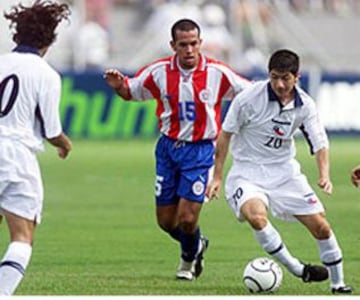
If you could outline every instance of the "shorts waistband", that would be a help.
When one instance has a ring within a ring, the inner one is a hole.
[[[161,134],[161,138],[164,138],[168,140],[173,142],[175,144],[173,145],[178,145],[180,147],[186,145],[193,144],[191,145],[198,144],[204,144],[213,143],[213,140],[211,139],[206,139],[195,141],[190,141],[178,139],[175,139],[171,138],[164,134]]]

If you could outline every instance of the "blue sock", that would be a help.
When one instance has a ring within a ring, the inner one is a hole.
[[[194,234],[184,234],[184,233],[180,231],[180,237],[179,235],[181,245],[181,249],[182,253],[181,256],[185,261],[190,262],[194,260],[198,250],[200,235],[200,230],[201,229],[197,228]]]

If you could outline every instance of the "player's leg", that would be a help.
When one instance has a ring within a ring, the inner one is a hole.
[[[170,154],[172,147],[171,141],[167,137],[161,136],[157,143],[155,152],[156,160],[156,171],[155,190],[157,223],[161,229],[169,234],[175,240],[179,241],[179,232],[177,216],[177,210],[179,198],[176,194],[177,187],[179,179],[178,172],[176,165],[173,161]]]
[[[175,154],[176,158],[179,163],[181,172],[177,189],[177,195],[181,197],[178,207],[178,225],[182,234],[180,239],[181,245],[181,257],[180,266],[177,273],[177,277],[183,279],[188,279],[192,276],[181,276],[184,272],[188,275],[192,274],[194,278],[199,277],[202,272],[204,264],[204,255],[209,243],[208,239],[202,236],[200,227],[198,221],[202,205],[204,203],[206,186],[207,185],[210,169],[213,165],[214,157],[214,146],[212,142],[208,141],[194,143],[188,143],[176,148]]]
[[[297,276],[301,276],[304,268],[304,265],[291,255],[284,244],[279,233],[272,225],[268,218],[269,199],[266,195],[266,191],[261,187],[253,183],[254,179],[258,178],[262,178],[261,169],[251,164],[242,164],[240,165],[234,164],[230,170],[226,179],[225,188],[226,200],[240,222],[247,221],[251,226],[256,239],[265,251],[280,261],[291,272]],[[243,173],[247,175],[252,174],[253,178],[249,179],[243,177]]]
[[[240,170],[245,173],[249,171],[244,168],[232,168],[230,171],[226,181],[225,190],[228,203],[237,217],[239,221],[247,220],[252,227],[255,237],[263,249],[283,264],[295,276],[304,278],[309,271],[314,271],[317,267],[303,264],[299,260],[292,256],[283,242],[279,233],[272,225],[268,219],[268,205],[269,199],[265,195],[265,191],[261,188],[243,179],[236,173]],[[319,278],[310,277],[309,281],[314,281]],[[325,272],[327,273],[326,269],[324,268]]]
[[[263,198],[251,198],[243,203],[240,207],[240,211],[242,216],[251,226],[253,230],[255,238],[266,252],[274,257],[279,261],[292,273],[298,277],[302,277],[304,270],[304,265],[297,259],[291,255],[283,241],[278,231],[276,230],[268,219],[267,214],[267,207]]]
[[[330,273],[331,289],[333,293],[351,293],[352,291],[351,287],[347,286],[344,281],[343,265],[343,261],[342,252],[335,235],[325,217],[323,213],[317,213],[319,214],[305,215],[297,215],[296,217],[301,223],[305,225],[317,241],[319,248],[320,255],[320,259],[323,263],[329,269]]]
[[[7,222],[10,234],[10,243],[5,254],[0,263],[0,295],[12,295],[20,283],[30,260],[32,249],[32,243],[35,226],[35,222],[23,218],[6,211],[2,211],[3,214]]]
[[[15,163],[10,162],[9,167],[13,172],[10,177],[14,177],[18,179],[14,182],[7,182],[5,190],[0,188],[0,201],[1,213],[4,217],[8,226],[10,235],[10,243],[0,263],[0,295],[9,295],[13,294],[23,277],[31,257],[33,237],[35,228],[35,224],[39,224],[42,210],[43,196],[43,188],[39,165],[36,158],[36,154],[25,147],[17,145],[9,145],[12,155],[6,156],[16,159]],[[21,165],[21,170],[13,165]]]
[[[180,230],[178,226],[177,211],[178,204],[169,204],[167,205],[157,205],[156,210],[157,223],[162,230],[168,233],[171,237],[177,241],[179,241]]]
[[[306,226],[318,242],[320,253],[320,259],[328,268],[318,266],[316,272],[311,271],[303,279],[307,279],[315,276],[320,278],[322,273],[324,275],[330,271],[331,283],[332,287],[341,289],[342,292],[347,292],[341,287],[346,287],[343,281],[342,255],[341,250],[332,231],[330,226],[324,216],[324,208],[321,202],[309,184],[306,177],[299,172],[284,184],[283,184],[280,190],[281,192],[274,191],[272,196],[275,200],[273,201],[272,209],[275,210],[279,207],[284,207],[283,214],[287,217],[291,217],[291,215]],[[322,271],[325,269],[326,273]]]
[[[199,276],[202,272],[204,263],[203,260],[203,256],[208,246],[209,240],[202,235],[198,221],[205,195],[205,188],[208,174],[208,169],[204,168],[205,169],[191,171],[191,175],[185,172],[185,174],[180,180],[178,192],[181,196],[178,206],[177,214],[178,226],[180,234],[181,252],[181,259],[177,274],[177,278],[191,280]]]
[[[197,221],[204,198],[208,169],[212,165],[213,159],[213,147],[208,151],[196,151],[198,146],[193,143],[184,143],[178,144],[174,141],[164,136],[160,138],[156,148],[156,178],[155,189],[157,209],[156,209],[158,225],[174,239],[180,242],[181,248],[181,261],[179,269],[186,271],[184,276],[177,276],[178,278],[191,280],[200,275],[202,268],[202,255],[204,251],[204,247],[198,247],[205,243],[204,239],[200,237],[200,229],[198,228]],[[209,166],[203,166],[199,167],[198,164],[203,164],[203,158],[193,157],[205,152],[211,160],[209,162],[205,161]],[[200,147],[205,146],[200,143]],[[181,171],[182,167],[186,171]]]
[[[177,278],[180,279],[193,280],[194,278],[199,276],[202,270],[202,266],[196,266],[197,264],[197,256],[201,251],[201,256],[207,245],[203,245],[204,238],[201,237],[200,229],[198,225],[198,220],[202,205],[202,203],[191,201],[181,198],[178,207],[178,217],[180,232],[181,256],[180,265],[177,272]],[[201,270],[197,269],[200,267]]]
[[[181,233],[180,238],[182,246],[182,256],[186,261],[190,261],[194,260],[198,247],[200,236],[200,230],[198,226],[198,220],[200,212],[202,205],[202,203],[186,200],[188,199],[181,198],[179,202],[178,209],[178,217],[177,217],[180,230]]]
[[[179,214],[178,210],[180,197],[177,193],[179,184],[179,174],[178,165],[174,160],[172,156],[176,149],[174,146],[175,142],[163,135],[159,140],[156,147],[156,180],[155,184],[156,210],[157,222],[160,228],[171,236],[175,240],[179,242],[181,246],[181,250],[187,247],[189,243],[189,234],[184,233],[179,224]],[[182,259],[181,258],[180,266],[176,277],[183,279],[190,280],[194,279],[193,265],[192,261],[188,262]]]
[[[196,260],[203,260],[202,256],[208,245],[208,240],[200,235],[200,229],[198,225],[198,220],[201,208],[201,203],[186,200],[186,199],[181,198],[178,205],[157,206],[157,217],[159,226],[171,236],[171,237],[180,242],[181,248],[181,259],[176,278],[188,280],[193,280],[194,278],[199,276],[202,271],[202,261],[199,261],[198,265]]]

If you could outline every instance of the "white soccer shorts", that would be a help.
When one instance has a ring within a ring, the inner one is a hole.
[[[17,141],[13,141],[4,139],[1,143],[0,150],[0,209],[4,210],[29,220],[40,223],[41,217],[43,198],[43,187],[40,170],[37,159],[36,154]]]
[[[240,212],[241,206],[248,200],[252,198],[260,198],[270,210],[274,217],[287,221],[296,221],[295,215],[310,215],[324,212],[324,208],[321,202],[309,184],[306,177],[301,173],[299,164],[294,160],[286,164],[280,164],[258,165],[250,163],[235,163],[231,168],[226,179],[225,188],[225,193],[226,199],[239,221],[245,221]]]

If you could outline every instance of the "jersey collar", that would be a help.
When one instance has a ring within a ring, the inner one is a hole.
[[[280,103],[280,101],[278,97],[272,89],[270,84],[269,82],[267,86],[268,90],[268,95],[269,101],[276,101]],[[299,93],[295,85],[294,89],[295,93],[294,100],[294,107],[299,107],[303,105],[303,102]]]
[[[13,52],[26,53],[30,53],[35,54],[40,56],[39,50],[31,46],[23,45],[20,44],[18,45],[12,50]]]

